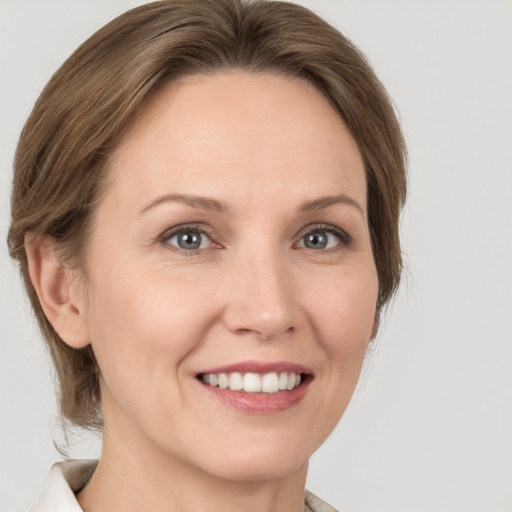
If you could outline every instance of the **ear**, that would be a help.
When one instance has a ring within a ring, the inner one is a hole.
[[[34,287],[46,317],[60,337],[65,343],[74,348],[83,348],[90,343],[82,305],[83,299],[78,292],[77,277],[78,270],[65,268],[59,260],[55,245],[55,240],[48,235],[36,235],[28,232],[25,236],[25,249],[27,255],[30,279]]]

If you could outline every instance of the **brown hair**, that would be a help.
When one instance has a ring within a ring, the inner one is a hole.
[[[132,9],[110,22],[79,47],[53,76],[38,99],[21,135],[15,156],[12,198],[12,221],[8,237],[11,256],[18,261],[31,302],[56,368],[60,386],[59,404],[62,417],[78,426],[101,427],[99,370],[91,348],[73,349],[63,342],[45,317],[29,276],[24,241],[25,233],[46,234],[54,238],[64,260],[78,264],[86,241],[92,212],[100,190],[106,160],[134,116],[162,84],[185,75],[212,73],[233,69],[255,72],[275,72],[309,80],[322,92],[341,116],[358,144],[366,169],[369,228],[379,281],[377,315],[398,288],[402,266],[399,238],[399,215],[405,199],[405,145],[390,99],[362,53],[338,31],[304,7],[281,1],[207,0],[163,0]]]

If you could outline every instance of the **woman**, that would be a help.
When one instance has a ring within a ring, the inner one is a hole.
[[[60,385],[61,415],[74,425],[103,430],[103,448],[99,462],[68,462],[53,468],[48,489],[33,510],[205,510],[333,510],[304,489],[308,459],[338,423],[353,393],[369,341],[376,335],[380,313],[398,287],[401,265],[397,218],[405,197],[404,143],[390,101],[360,52],[344,37],[306,9],[286,2],[163,1],[139,7],[115,19],[85,42],[56,73],[39,98],[21,136],[16,156],[9,248],[19,263],[32,304],[54,361]]]

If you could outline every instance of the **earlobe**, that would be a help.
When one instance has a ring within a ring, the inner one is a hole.
[[[25,237],[25,248],[27,256],[30,278],[45,314],[48,320],[64,342],[74,348],[83,348],[89,344],[89,337],[80,298],[75,291],[76,284],[74,282],[76,270],[65,268],[59,260],[55,247],[55,240],[47,235],[35,235],[29,232]]]

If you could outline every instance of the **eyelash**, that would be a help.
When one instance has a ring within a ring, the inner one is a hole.
[[[193,250],[187,249],[183,249],[168,242],[172,237],[183,233],[194,232],[204,235],[209,238],[211,242],[221,248],[221,246],[212,241],[215,236],[215,232],[213,231],[206,230],[198,225],[190,224],[185,225],[176,226],[167,230],[159,237],[159,241],[167,248],[184,256],[193,256],[201,253],[205,249],[199,249]]]
[[[334,234],[339,238],[340,242],[336,245],[334,247],[321,250],[321,252],[327,253],[331,252],[335,252],[344,249],[349,249],[353,246],[354,238],[345,231],[335,226],[326,224],[317,224],[312,227],[308,226],[308,230],[303,234],[301,236],[299,240],[303,240],[306,235],[317,232]],[[315,249],[311,249],[312,251]]]
[[[199,254],[206,249],[183,249],[175,245],[169,244],[169,239],[180,234],[190,232],[195,232],[201,235],[205,235],[217,248],[223,247],[212,240],[216,237],[216,233],[212,230],[206,230],[199,225],[191,224],[186,224],[173,227],[165,231],[158,239],[166,248],[185,256],[193,256]],[[340,242],[333,247],[325,249],[308,249],[312,251],[327,253],[335,252],[344,249],[349,249],[353,246],[354,238],[345,231],[332,225],[324,224],[317,224],[309,227],[300,237],[298,241],[301,241],[308,235],[316,232],[333,234],[339,238]]]

